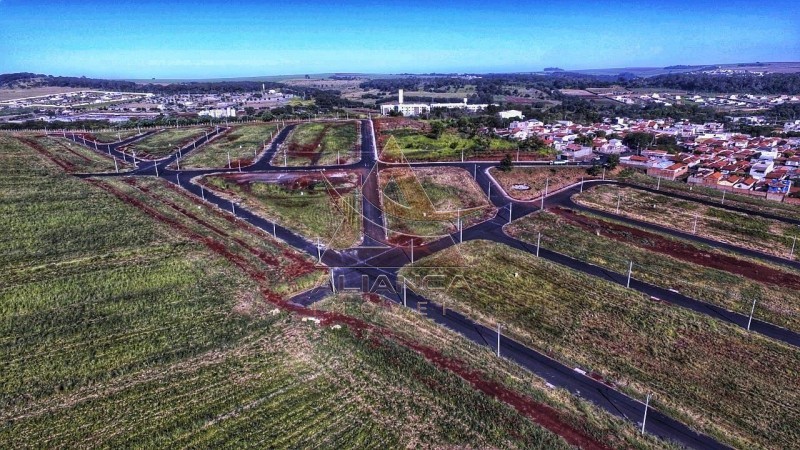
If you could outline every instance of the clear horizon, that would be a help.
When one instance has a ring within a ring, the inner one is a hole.
[[[800,6],[795,2],[780,0],[763,4],[733,0],[721,5],[705,0],[664,2],[623,0],[610,6],[587,1],[572,1],[540,5],[535,2],[405,2],[391,1],[376,5],[357,0],[331,6],[322,2],[288,2],[268,6],[247,0],[232,7],[221,1],[160,3],[150,0],[114,2],[85,1],[75,4],[52,1],[0,0],[0,72],[40,72],[55,75],[135,79],[209,79],[345,72],[354,73],[446,73],[529,72],[552,66],[569,70],[727,63],[800,61]]]

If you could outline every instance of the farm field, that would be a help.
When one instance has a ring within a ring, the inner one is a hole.
[[[755,298],[758,304],[753,317],[800,332],[800,274],[787,268],[776,268],[732,257],[721,252],[699,248],[677,240],[556,207],[547,212],[539,212],[514,221],[506,230],[510,235],[535,245],[540,232],[542,247],[624,274],[633,261],[632,277],[659,286],[747,315]]]
[[[382,203],[389,231],[389,239],[402,240],[404,236],[419,236],[422,240],[433,239],[457,231],[459,217],[463,222],[463,227],[466,228],[486,218],[495,211],[483,192],[472,179],[468,172],[459,168],[398,168],[382,169],[378,174]]]
[[[484,241],[472,241],[417,261],[414,266],[404,268],[402,274],[412,278],[429,273],[464,276],[444,291],[424,292],[449,308],[459,310],[490,324],[501,322],[509,335],[569,363],[597,373],[639,398],[652,391],[654,406],[724,442],[743,448],[781,448],[798,441],[798,393],[794,388],[800,381],[800,373],[793,369],[800,361],[800,350],[690,312],[644,298],[640,294],[548,262],[527,253]],[[454,258],[467,260],[456,269],[446,269]]]
[[[505,139],[485,137],[469,137],[452,128],[447,128],[437,137],[430,136],[431,128],[427,122],[407,119],[384,119],[375,119],[375,130],[380,152],[380,159],[386,161],[432,161],[461,160],[462,151],[465,159],[500,159],[507,153],[514,153],[517,149],[517,143]],[[546,158],[531,158],[532,154],[523,152],[520,159],[548,159]]]
[[[135,129],[131,129],[127,130],[110,131],[100,132],[94,132],[90,133],[85,137],[89,140],[95,140],[100,143],[111,143],[126,139],[137,135],[138,131]]]
[[[255,213],[284,226],[311,240],[319,237],[321,243],[330,248],[340,249],[355,246],[361,241],[361,193],[358,173],[328,171],[288,174],[234,174],[212,175],[199,179],[200,184],[236,202],[240,202]]]
[[[722,208],[710,207],[702,204],[629,188],[605,185],[593,187],[574,197],[576,201],[587,206],[614,213],[619,202],[619,213],[622,215],[691,233],[697,220],[696,234],[712,239],[744,247],[785,258],[797,259],[797,251],[793,256],[791,250],[795,237],[800,236],[800,231],[797,227],[774,220],[728,211]]]
[[[179,147],[182,147],[198,139],[210,130],[209,128],[197,127],[199,128],[167,128],[124,147],[124,152],[130,155],[136,154],[138,158],[157,159],[166,157],[177,151]]]
[[[0,142],[0,146],[25,145],[69,173],[79,173],[114,172],[117,168],[121,171],[132,168],[132,164],[117,160],[116,166],[113,158],[61,137],[37,135],[30,135],[17,137],[17,144],[11,142],[15,139],[7,136]]]
[[[704,200],[722,202],[723,191],[707,187],[690,185],[677,181],[661,180],[639,173],[634,173],[619,180],[633,184],[689,196]],[[794,219],[800,219],[800,208],[796,205],[774,201],[748,195],[725,192],[725,204],[736,207],[769,213],[778,216]]]
[[[279,124],[249,124],[234,126],[222,135],[218,136],[181,159],[181,168],[186,169],[213,168],[228,168],[228,156],[230,155],[231,167],[246,166],[252,164],[256,155],[262,153],[265,143],[270,141],[272,137],[279,129]]]
[[[326,122],[304,123],[298,124],[273,158],[272,164],[278,166],[301,166],[350,164],[360,160],[360,130],[359,123],[354,121],[347,122]]]
[[[489,173],[500,185],[507,194],[516,200],[527,201],[539,198],[544,192],[547,186],[547,192],[551,193],[564,187],[586,180],[597,179],[588,175],[585,167],[513,167],[510,171],[505,172],[496,168],[490,168]]]

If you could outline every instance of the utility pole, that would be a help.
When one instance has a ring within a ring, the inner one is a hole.
[[[473,179],[475,179],[476,181],[477,171],[477,164],[474,165],[473,174]]]
[[[500,357],[500,341],[501,335],[500,324],[498,321],[497,326],[497,347],[496,351],[497,357]]]
[[[403,306],[406,307],[407,307],[407,291],[406,280],[404,276],[403,281]]]
[[[410,254],[411,264],[413,267],[414,259],[414,245],[413,238],[410,243]]]
[[[115,170],[116,173],[119,173],[119,170],[117,160],[118,159],[114,158]]]
[[[580,190],[581,194],[583,192],[584,184],[584,178],[582,175],[581,179]]]
[[[748,321],[747,327],[747,331],[750,331],[752,321],[756,304],[757,300],[758,299],[754,299],[753,302],[751,309],[750,315]]]
[[[228,169],[231,169],[231,160],[229,151],[225,153],[227,153],[227,157]]]
[[[201,184],[200,188],[201,190],[201,196],[204,202],[206,200],[204,192],[204,188]]]
[[[540,244],[541,240],[541,230],[538,234],[537,241],[536,256],[539,257]]]
[[[236,216],[235,205],[233,201],[231,199],[230,204],[231,202],[231,207],[233,215]]]
[[[722,198],[721,203],[723,206],[724,204],[726,191],[723,190]]]
[[[154,166],[157,178],[158,177],[159,177],[158,165],[156,161],[154,161]]]
[[[655,190],[660,190],[660,186],[661,178],[660,175],[657,180],[657,189]]]
[[[619,215],[620,204],[621,200],[621,192],[618,192],[618,199],[616,207],[616,214]]]
[[[491,188],[492,186],[491,181],[489,181],[488,186],[488,197],[491,203]]]
[[[275,238],[277,237],[276,230],[276,224],[273,222],[272,226],[273,230],[273,237]]]
[[[696,234],[697,228],[698,219],[698,215],[696,212],[694,216],[693,229],[693,234]]]
[[[322,264],[321,263],[321,252],[320,239],[321,238],[317,237],[317,243],[316,243],[318,255],[318,263]]]
[[[509,203],[509,213],[508,224],[511,224],[512,220],[513,210],[513,203]]]
[[[790,252],[790,259],[794,258],[793,257],[794,252],[797,238],[797,236],[794,236],[793,239],[793,243]]]
[[[647,417],[647,413],[649,408],[649,402],[651,398],[652,394],[648,392],[646,399],[644,414],[642,423],[641,434],[644,434],[645,430],[645,426]]]
[[[633,261],[630,261],[629,269],[627,277],[627,282],[626,287],[630,289],[630,285],[632,273]]]

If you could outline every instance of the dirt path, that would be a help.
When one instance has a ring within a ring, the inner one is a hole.
[[[764,282],[794,289],[800,289],[800,276],[726,255],[702,250],[690,244],[669,239],[660,235],[644,231],[639,229],[585,216],[568,209],[559,207],[549,210],[552,212],[583,229],[620,242],[624,242],[644,249],[671,256],[681,260],[743,276],[758,282]]]

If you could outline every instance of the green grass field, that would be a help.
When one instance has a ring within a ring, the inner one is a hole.
[[[616,382],[625,390],[641,398],[649,391],[654,392],[654,406],[738,448],[787,448],[800,439],[798,403],[800,394],[794,387],[800,383],[800,372],[794,369],[800,361],[800,351],[736,327],[725,325],[711,318],[644,298],[638,293],[570,270],[508,247],[483,241],[473,241],[417,261],[413,268],[403,268],[403,274],[421,275],[431,273],[462,277],[446,290],[427,293],[449,308],[463,311],[492,325],[498,321],[505,325],[506,333],[534,347],[550,352],[559,359],[595,371]],[[457,259],[459,268],[443,270]]]
[[[299,320],[299,316],[274,311],[264,297],[267,292],[290,294],[319,280],[315,269],[298,276],[298,269],[308,268],[308,259],[156,178],[80,180],[69,176],[29,148],[6,138],[0,140],[0,225],[5,229],[0,267],[5,275],[0,290],[0,442],[16,447],[290,447],[385,448],[416,446],[523,448],[568,448],[564,441],[530,422],[510,407],[472,389],[466,381],[427,362],[422,356],[397,344]]]
[[[359,122],[351,121],[349,122],[315,122],[298,124],[273,158],[272,165],[299,166],[350,164],[360,160],[359,148]]]
[[[742,314],[749,314],[753,298],[757,297],[759,302],[754,317],[800,332],[800,296],[794,289],[752,279],[642,248],[650,244],[648,239],[619,231],[619,240],[591,233],[550,212],[539,212],[514,221],[506,230],[510,234],[535,246],[540,231],[542,247],[621,273],[627,273],[630,261],[634,262],[632,277],[664,288],[677,290],[683,294],[700,300],[719,305]],[[618,233],[605,227],[604,233]],[[783,267],[784,272],[799,275]],[[711,250],[711,254],[725,255]]]
[[[201,137],[211,129],[199,127],[197,128],[167,128],[133,143],[125,147],[125,152],[132,155],[135,151],[136,156],[144,158],[157,159],[168,156],[177,151],[179,147],[182,147]]]
[[[254,212],[264,217],[277,222],[309,239],[314,240],[319,237],[321,243],[328,247],[339,249],[357,245],[361,240],[361,192],[357,186],[358,176],[354,174],[347,174],[346,179],[324,178],[315,174],[310,176],[308,186],[305,179],[298,179],[297,184],[288,185],[262,181],[240,181],[234,176],[215,175],[204,177],[201,182],[208,187],[242,203]],[[338,190],[339,194],[332,193],[332,189]]]
[[[397,129],[383,132],[388,136],[380,154],[382,160],[404,161],[461,160],[462,150],[465,159],[479,157],[485,155],[498,156],[505,152],[510,153],[516,152],[517,146],[513,141],[497,138],[487,138],[483,140],[476,137],[467,137],[453,129],[449,129],[442,133],[439,138],[433,138],[417,129]]]
[[[262,151],[265,142],[269,142],[274,133],[278,132],[279,124],[248,124],[236,126],[226,133],[213,139],[210,143],[204,145],[193,151],[181,160],[181,168],[187,169],[206,168],[228,168],[228,155],[230,155],[231,167],[236,168],[240,162],[244,166],[252,163],[256,155]]]
[[[664,225],[687,232],[693,232],[695,217],[697,217],[697,234],[702,236],[786,258],[790,257],[791,249],[795,237],[800,237],[800,231],[797,227],[774,220],[728,211],[721,208],[711,207],[695,202],[678,199],[634,189],[608,185],[592,187],[576,196],[576,200],[583,204],[610,212],[616,212],[616,205],[619,199],[619,214],[657,224]],[[799,256],[795,252],[794,259]]]
[[[435,237],[455,232],[460,217],[465,228],[475,224],[493,210],[486,197],[465,170],[457,168],[420,168],[416,169],[402,168],[390,168],[379,171],[379,184],[381,188],[384,213],[390,234]]]
[[[3,143],[10,146],[25,145],[58,166],[63,170],[70,173],[92,173],[121,171],[132,168],[131,164],[118,160],[116,166],[112,157],[63,138],[50,136],[40,136],[31,134],[20,136],[14,143],[11,137],[3,138]]]

